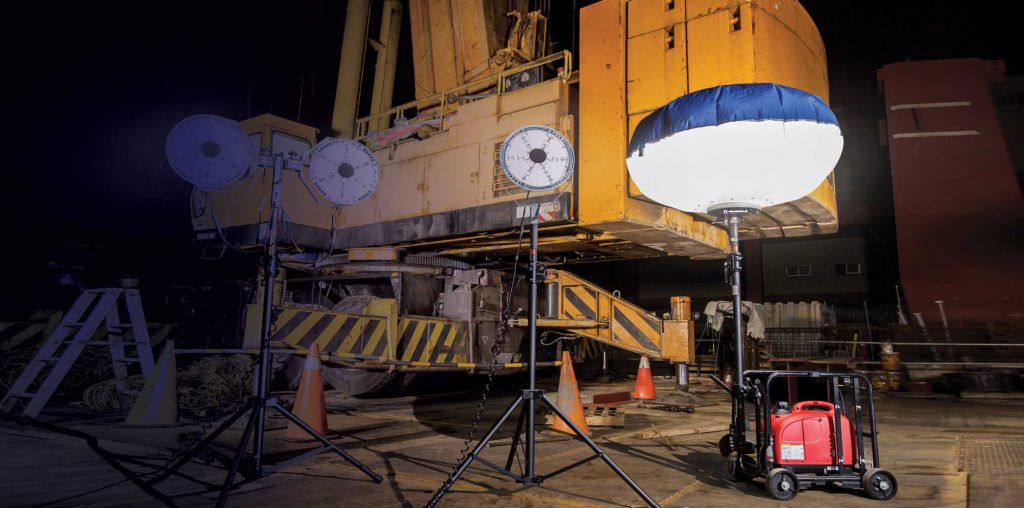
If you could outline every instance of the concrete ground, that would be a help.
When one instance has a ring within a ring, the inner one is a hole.
[[[478,384],[456,377],[443,392],[373,399],[342,398],[328,391],[329,426],[338,433],[337,442],[385,478],[383,484],[375,484],[334,454],[322,454],[260,480],[247,483],[232,493],[231,505],[294,506],[329,505],[360,506],[423,506],[446,477],[457,460],[478,402]],[[153,486],[141,481],[182,445],[174,440],[183,429],[130,429],[119,426],[111,416],[86,415],[75,408],[56,408],[46,414],[47,428],[4,422],[0,430],[0,506],[210,506],[225,470],[195,462],[183,468],[184,477],[176,476]],[[1024,403],[1004,399],[969,401],[950,397],[910,398],[878,397],[881,462],[897,476],[901,488],[890,506],[1018,506],[1024,499]],[[761,480],[738,484],[730,479],[716,445],[728,420],[728,397],[710,385],[697,384],[692,391],[711,404],[688,414],[626,406],[626,428],[592,428],[596,442],[662,506],[779,506],[765,494]],[[641,506],[641,499],[597,459],[530,489],[516,484],[478,463],[473,465],[442,501],[441,506],[575,507]],[[544,431],[539,433],[537,472],[544,474],[590,455],[584,443]],[[790,507],[839,503],[845,506],[874,506],[878,503],[853,490],[819,489],[803,490]],[[519,379],[504,379],[490,399],[477,436],[484,432],[513,398]],[[275,458],[311,445],[282,441],[284,420],[276,416],[270,420],[266,446]],[[503,466],[514,421],[510,422],[482,456]],[[680,403],[688,400],[674,393],[669,379],[657,379],[660,402]],[[632,384],[594,385],[583,382],[584,400],[592,393],[629,390]],[[241,432],[239,425],[225,434],[219,448],[227,453]],[[654,429],[665,435],[692,432],[668,437],[650,437]]]

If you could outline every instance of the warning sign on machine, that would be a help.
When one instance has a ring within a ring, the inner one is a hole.
[[[805,460],[804,445],[800,444],[781,443],[781,460],[797,460],[801,461]]]

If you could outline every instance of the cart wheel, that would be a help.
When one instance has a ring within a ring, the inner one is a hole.
[[[720,453],[724,457],[728,457],[732,452],[732,446],[731,442],[732,436],[729,434],[725,434],[720,440],[718,444]]]
[[[873,468],[867,470],[862,477],[862,487],[865,493],[872,499],[886,501],[894,498],[898,490],[898,483],[894,476],[889,472],[883,469],[877,469]]]
[[[783,468],[775,468],[770,471],[766,477],[765,486],[770,496],[774,499],[784,501],[795,498],[799,492],[799,484],[796,475],[790,471]]]
[[[733,459],[728,462],[728,470],[730,475],[738,482],[745,482],[750,481],[752,477],[744,468],[740,466],[740,460],[746,457],[743,456],[739,459]]]

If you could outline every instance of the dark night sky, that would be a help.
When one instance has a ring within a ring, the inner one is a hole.
[[[132,272],[170,283],[206,278],[211,267],[196,262],[191,247],[187,204],[188,186],[174,175],[163,160],[163,140],[171,126],[185,116],[202,112],[240,119],[267,112],[309,123],[328,135],[345,7],[345,1],[312,0],[271,3],[238,2],[80,3],[59,7],[43,2],[19,3],[22,12],[7,12],[8,26],[18,25],[19,34],[6,30],[7,66],[8,129],[13,132],[15,161],[6,171],[15,181],[7,184],[3,206],[8,221],[4,253],[9,259],[9,279],[1,318],[39,307],[33,300],[44,296],[48,272],[43,266],[56,255],[55,244],[72,241],[103,246],[92,262],[109,269],[95,272],[94,282],[109,283],[109,278]],[[840,170],[841,224],[884,239],[892,224],[886,150],[877,142],[877,120],[883,116],[874,71],[886,63],[908,59],[975,57],[1006,59],[1010,75],[1022,72],[1015,22],[1001,3],[936,0],[804,0],[804,4],[817,23],[828,52],[833,104],[843,125],[848,144]],[[552,17],[555,42],[565,47],[571,43],[571,1],[558,0]],[[396,102],[411,99],[411,80],[399,79]],[[406,45],[399,68],[412,67]]]

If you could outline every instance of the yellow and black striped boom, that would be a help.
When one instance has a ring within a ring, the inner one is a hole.
[[[558,321],[564,322],[561,328],[569,329],[576,334],[618,348],[647,355],[652,358],[680,362],[691,362],[693,354],[692,322],[684,319],[675,320],[661,319],[633,304],[569,272],[561,270],[548,270],[546,283],[557,285],[557,319],[551,320],[550,326],[558,328]]]

